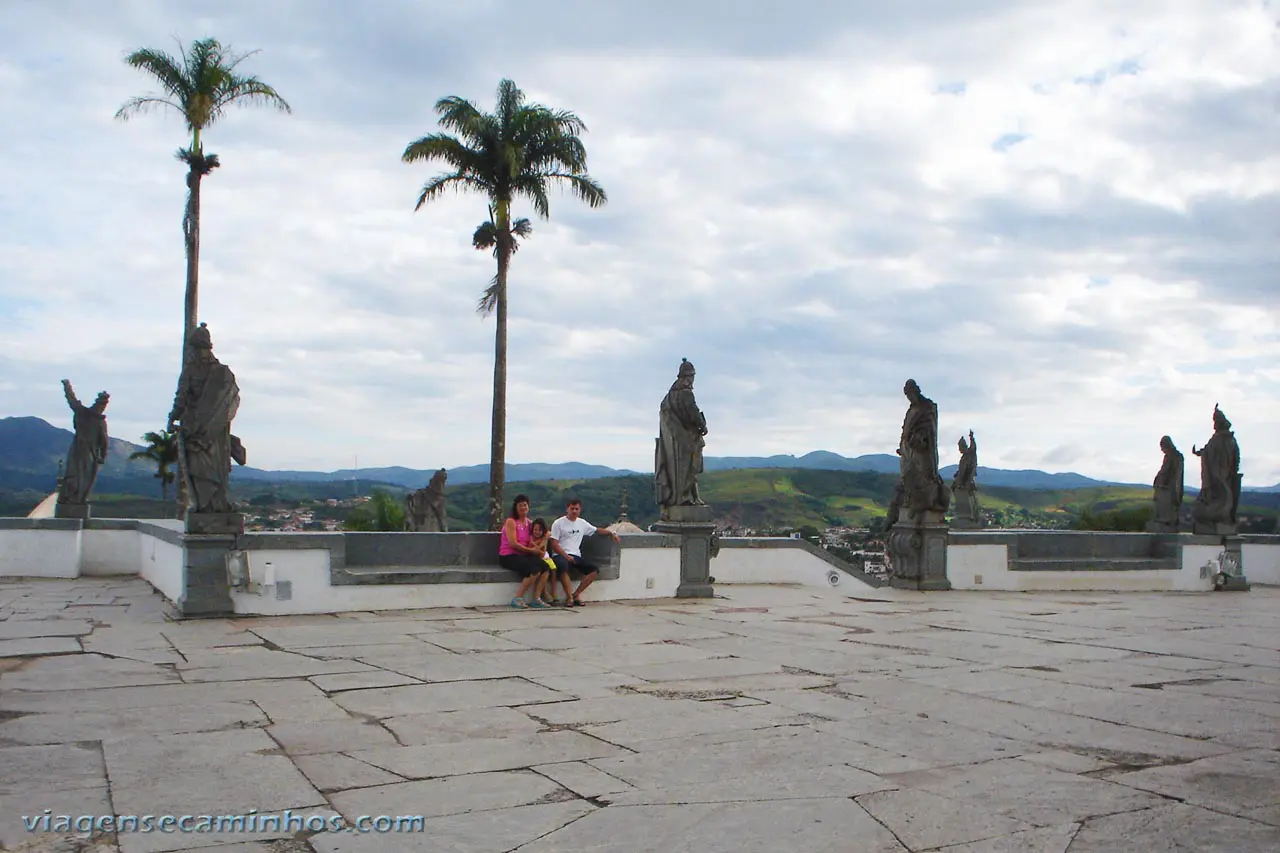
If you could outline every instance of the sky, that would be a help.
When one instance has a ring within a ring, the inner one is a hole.
[[[548,222],[534,217],[534,232],[511,266],[507,462],[584,462],[651,471],[658,406],[685,357],[697,367],[696,397],[708,420],[707,455],[894,452],[911,377],[939,407],[942,465],[956,461],[955,438],[974,429],[983,466],[1069,471],[1125,482],[1148,481],[1160,467],[1159,437],[1168,433],[1188,457],[1188,484],[1198,482],[1191,448],[1209,439],[1215,402],[1234,423],[1246,486],[1280,483],[1280,3],[1251,0],[1069,0],[737,1],[280,0],[165,3],[159,0],[0,0],[0,415],[34,415],[70,427],[58,380],[68,377],[84,399],[108,389],[111,434],[131,441],[165,424],[182,356],[184,168],[172,155],[188,138],[176,112],[113,120],[119,105],[156,87],[122,60],[128,51],[214,36],[237,51],[261,50],[241,67],[277,87],[294,112],[233,108],[203,136],[223,165],[204,182],[199,306],[219,358],[237,374],[242,403],[234,427],[255,467],[320,470],[391,465],[426,469],[488,462],[495,321],[474,312],[495,260],[470,246],[471,230],[488,216],[483,197],[451,195],[413,212],[420,186],[441,169],[399,159],[409,141],[436,131],[435,100],[456,94],[492,110],[499,80],[510,77],[536,102],[574,111],[585,121],[589,171],[610,196],[598,211],[557,190]]]

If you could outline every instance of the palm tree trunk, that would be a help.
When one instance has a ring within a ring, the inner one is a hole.
[[[506,407],[507,344],[507,277],[512,252],[510,236],[507,232],[505,209],[499,210],[498,234],[498,257],[494,375],[491,439],[490,480],[490,530],[500,529],[505,515],[504,506]]]
[[[183,219],[183,231],[186,260],[186,278],[184,302],[182,369],[186,366],[190,337],[197,327],[200,206],[200,190],[204,169],[198,154],[190,162],[187,183],[189,192]],[[176,493],[176,517],[180,520],[185,519],[189,499],[183,459],[179,458],[178,464],[179,470]]]

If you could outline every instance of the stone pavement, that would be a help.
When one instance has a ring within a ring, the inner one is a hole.
[[[11,850],[73,851],[522,851],[945,851],[949,852],[1280,851],[1280,590],[1257,587],[1249,594],[883,593],[883,601],[854,600],[828,590],[779,586],[721,587],[716,600],[597,604],[567,611],[521,612],[489,608],[176,622],[145,581],[115,578],[0,583],[0,841]],[[221,815],[262,814],[424,816],[422,831],[391,835],[291,828],[265,833],[26,833],[21,815]]]

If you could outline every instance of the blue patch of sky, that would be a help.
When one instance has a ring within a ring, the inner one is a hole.
[[[1077,77],[1073,80],[1077,85],[1099,86],[1112,77],[1121,76],[1135,76],[1143,70],[1141,64],[1137,58],[1130,58],[1110,67],[1097,70],[1091,74]]]
[[[1100,276],[1090,276],[1087,287],[1092,288],[1099,288],[1108,286],[1111,282],[1110,277]]]
[[[940,94],[963,95],[967,90],[967,83],[964,81],[955,81],[940,84],[936,87],[935,92]]]
[[[1029,138],[1027,134],[1019,133],[1004,133],[991,144],[992,149],[998,152],[1004,152],[1018,144]]]

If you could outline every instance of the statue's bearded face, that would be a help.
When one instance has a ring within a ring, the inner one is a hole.
[[[94,411],[100,414],[104,412],[107,407],[109,400],[109,395],[104,392],[98,395],[92,407]]]

